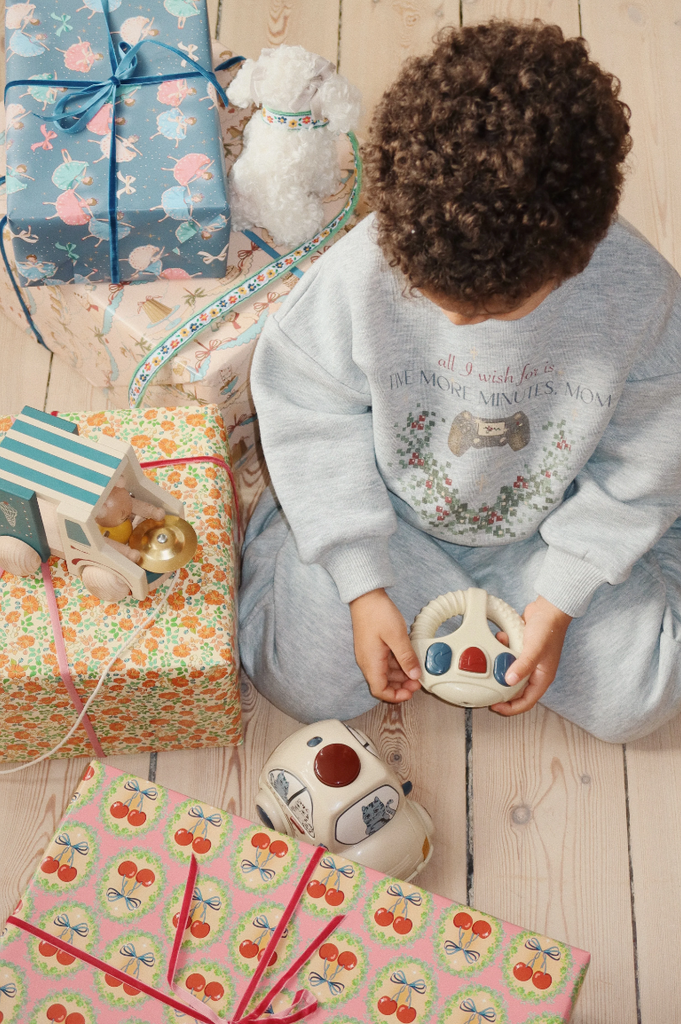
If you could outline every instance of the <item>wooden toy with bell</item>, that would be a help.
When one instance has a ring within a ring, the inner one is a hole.
[[[0,567],[18,576],[32,576],[52,553],[66,560],[69,572],[80,577],[85,589],[105,602],[117,602],[131,595],[141,601],[173,572],[193,559],[197,544],[196,534],[184,517],[184,505],[146,477],[131,445],[107,436],[96,442],[78,436],[77,424],[25,406],[0,444]]]

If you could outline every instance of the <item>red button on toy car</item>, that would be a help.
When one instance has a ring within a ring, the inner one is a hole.
[[[469,647],[460,654],[458,668],[465,671],[484,674],[487,670],[487,661],[485,653],[480,649],[476,647]]]
[[[331,743],[321,748],[314,761],[314,770],[317,777],[323,784],[332,787],[344,787],[354,782],[361,770],[360,758],[354,749],[343,743]]]

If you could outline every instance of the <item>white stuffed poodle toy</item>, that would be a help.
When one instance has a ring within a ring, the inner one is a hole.
[[[234,229],[241,230],[257,225],[266,229],[278,245],[294,247],[317,233],[325,222],[322,200],[335,192],[340,184],[336,136],[356,127],[360,111],[360,93],[343,77],[337,74],[333,64],[299,46],[283,45],[263,50],[258,60],[247,59],[228,89],[230,102],[240,108],[254,103],[262,108],[254,113],[244,131],[243,149],[230,174],[230,197]]]

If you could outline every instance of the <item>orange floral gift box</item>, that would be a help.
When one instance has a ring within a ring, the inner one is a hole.
[[[28,888],[0,938],[0,1011],[3,1024],[182,1024],[221,1024],[290,1024],[302,1018],[316,1024],[559,1024],[567,1023],[589,962],[589,954],[539,934],[532,933],[352,862],[94,761],[89,767]],[[132,821],[118,812],[133,800],[143,819]]]
[[[55,756],[93,755],[93,741],[101,745],[97,755],[235,744],[241,740],[235,612],[235,575],[238,563],[237,522],[226,438],[222,420],[215,407],[125,411],[61,414],[78,425],[79,436],[93,440],[103,435],[130,442],[140,462],[168,462],[145,471],[150,478],[185,504],[185,515],[199,536],[195,558],[182,569],[167,603],[152,622],[113,665],[85,720]],[[68,667],[65,679],[52,622],[45,583],[39,572],[33,577],[19,577],[6,573],[0,579],[0,625],[4,636],[0,652],[0,760],[28,761],[49,751],[65,736],[77,718],[76,708],[90,696],[106,664],[147,620],[171,584],[163,583],[142,602],[130,597],[118,603],[105,603],[85,590],[79,579],[67,572],[65,560],[52,556],[49,567]],[[0,431],[9,430],[11,419],[0,419]]]

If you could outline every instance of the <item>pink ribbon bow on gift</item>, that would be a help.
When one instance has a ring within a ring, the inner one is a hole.
[[[44,137],[44,141],[35,143],[31,145],[31,150],[34,151],[39,148],[46,150],[50,150],[54,148],[51,144],[51,139],[57,138],[58,133],[47,129],[44,124],[39,127]]]
[[[135,977],[135,989],[205,1024],[291,1024],[308,1016],[315,1011],[318,1002],[309,991],[300,988],[296,991],[289,1007],[282,1012],[261,1016],[290,979],[294,977],[306,962],[343,920],[344,914],[334,917],[251,1011],[243,1016],[263,974],[275,953],[276,947],[292,916],[320,859],[326,850],[319,846],[312,856],[278,924],[274,930],[256,970],[237,1007],[234,1016],[227,1021],[192,994],[185,995],[186,1002],[164,993]],[[130,984],[130,975],[12,914],[7,922],[43,940],[122,982]],[[167,976],[168,985],[172,988],[180,950],[191,906],[198,869],[196,858],[192,855],[173,946],[170,955]]]

